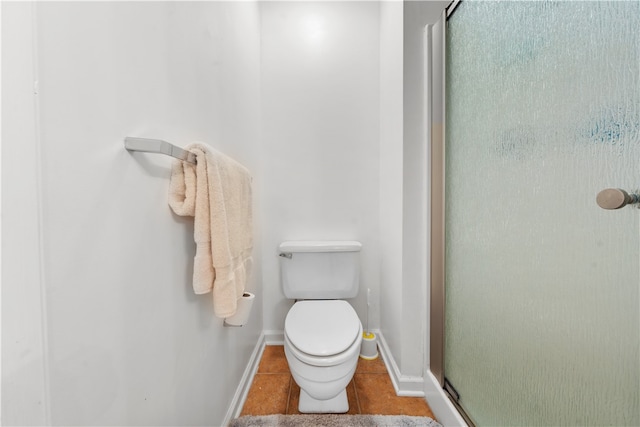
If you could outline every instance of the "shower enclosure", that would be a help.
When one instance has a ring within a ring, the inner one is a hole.
[[[434,53],[445,52],[445,71],[431,79],[436,100],[432,113],[433,170],[432,207],[432,303],[444,302],[444,309],[433,306],[432,333],[432,369],[454,400],[476,425],[640,425],[640,211],[635,204],[615,210],[602,209],[596,202],[596,194],[609,187],[623,189],[632,194],[640,191],[640,1],[463,1],[433,30]]]

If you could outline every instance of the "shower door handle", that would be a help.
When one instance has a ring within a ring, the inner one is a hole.
[[[599,206],[604,209],[618,209],[630,204],[636,204],[640,203],[640,195],[633,193],[630,194],[621,189],[609,188],[601,191],[597,194],[596,201]]]

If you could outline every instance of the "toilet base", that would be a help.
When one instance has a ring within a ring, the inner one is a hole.
[[[301,413],[344,413],[348,412],[349,408],[346,391],[344,388],[336,397],[326,400],[317,400],[312,397],[302,389],[300,389],[300,395],[298,409]]]

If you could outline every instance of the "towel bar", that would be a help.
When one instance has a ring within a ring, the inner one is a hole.
[[[195,154],[173,145],[165,141],[161,140],[144,138],[130,137],[126,137],[124,141],[125,148],[130,151],[137,151],[164,154],[192,164],[196,164],[196,158]]]

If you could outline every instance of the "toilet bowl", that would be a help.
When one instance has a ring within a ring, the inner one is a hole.
[[[346,388],[352,378],[356,368],[361,345],[362,325],[354,309],[344,300],[306,300],[296,302],[287,315],[285,322],[285,355],[294,379],[301,389],[298,411],[305,413],[343,413],[348,411]]]

